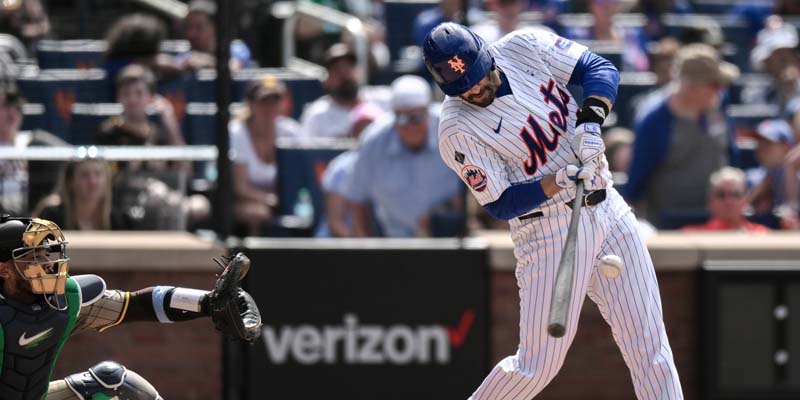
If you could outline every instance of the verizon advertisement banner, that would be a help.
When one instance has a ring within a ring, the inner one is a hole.
[[[364,250],[334,241],[312,244],[309,240],[247,241],[247,252],[253,263],[248,280],[248,286],[260,309],[265,323],[260,343],[248,348],[245,357],[246,399],[467,399],[488,372],[488,263],[485,248],[464,248],[454,240],[392,242],[391,246],[376,245]]]

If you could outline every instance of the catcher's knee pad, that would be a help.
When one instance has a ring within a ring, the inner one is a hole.
[[[82,373],[78,373],[68,376],[65,380],[72,391],[82,400],[105,399],[116,396],[122,399],[141,400],[163,400],[152,385],[138,374],[127,369],[121,364],[111,361],[103,361]]]

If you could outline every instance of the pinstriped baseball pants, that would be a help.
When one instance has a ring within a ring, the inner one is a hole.
[[[531,240],[523,249],[517,248],[518,265],[516,271],[520,297],[520,343],[517,353],[500,361],[469,399],[476,400],[528,400],[540,393],[555,376],[563,364],[567,351],[575,336],[583,300],[587,296],[596,303],[602,315],[610,326],[615,340],[630,371],[637,399],[683,399],[682,390],[664,326],[660,296],[653,264],[643,240],[640,236],[635,218],[630,211],[615,211],[623,201],[613,189],[609,200],[590,208],[583,207],[579,226],[574,283],[566,334],[557,340],[547,334],[548,313],[556,273],[570,218],[569,212],[546,215],[532,222]],[[603,255],[614,254],[624,259],[625,269],[616,279],[608,279],[599,274],[595,266]]]

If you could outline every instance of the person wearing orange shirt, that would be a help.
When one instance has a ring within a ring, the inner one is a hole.
[[[739,169],[731,167],[723,167],[712,174],[709,179],[710,187],[707,203],[710,214],[709,220],[705,224],[687,226],[682,228],[683,231],[730,231],[765,232],[769,231],[768,227],[758,224],[749,222],[745,217],[744,212],[748,202],[745,189],[745,173]]]

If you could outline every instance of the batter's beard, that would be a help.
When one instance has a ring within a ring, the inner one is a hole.
[[[490,78],[485,87],[483,91],[476,96],[470,96],[469,98],[462,96],[461,97],[463,100],[469,103],[480,107],[485,108],[492,104],[496,97],[496,93],[498,89],[502,83],[499,79],[499,75],[490,75],[497,72],[493,71],[489,73]],[[473,99],[484,97],[486,97],[477,101]]]
[[[477,101],[470,99],[463,99],[469,103],[480,107],[485,108],[492,104],[496,97],[494,88],[489,88],[487,87],[486,91],[486,95],[484,99]],[[481,93],[481,95],[475,97],[480,97],[484,94]]]

